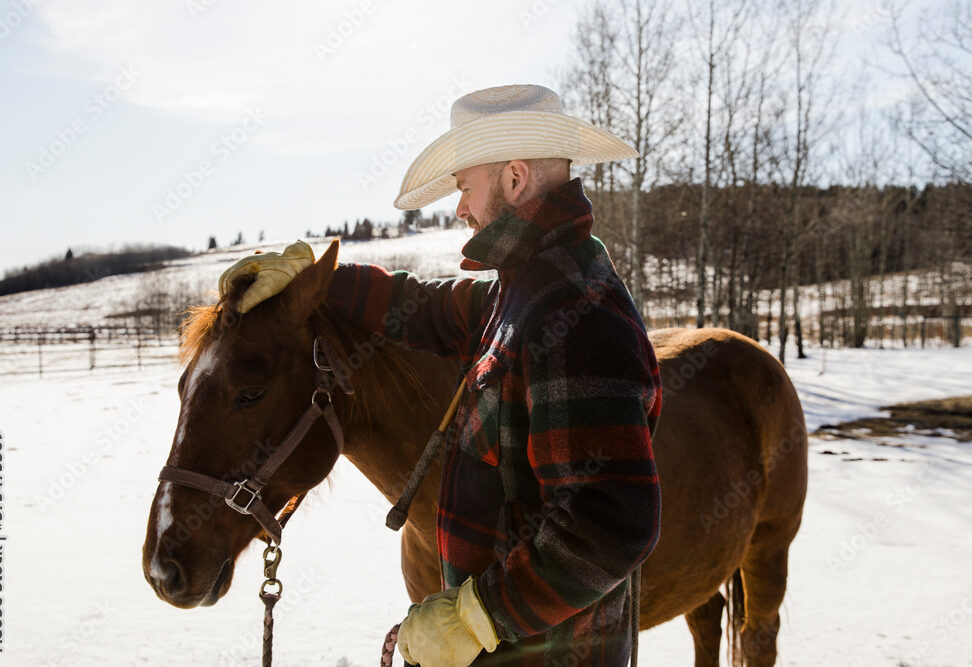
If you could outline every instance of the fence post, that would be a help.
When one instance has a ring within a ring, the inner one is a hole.
[[[96,335],[94,327],[89,327],[89,370],[93,370],[95,368],[96,360],[95,352],[96,354]]]
[[[38,352],[38,365],[39,377],[43,378],[42,350],[43,345],[41,336],[38,332],[37,336]]]
[[[137,343],[137,365],[140,370],[142,366],[142,327],[136,325]]]

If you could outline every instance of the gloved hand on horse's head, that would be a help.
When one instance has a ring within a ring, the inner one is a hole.
[[[293,279],[301,271],[314,263],[315,259],[313,251],[309,245],[302,241],[296,241],[285,249],[282,253],[274,252],[260,252],[237,261],[222,274],[219,280],[219,295],[222,299],[230,290],[235,280],[243,276],[255,276],[253,283],[247,288],[236,305],[236,311],[243,315],[261,302],[281,292]]]

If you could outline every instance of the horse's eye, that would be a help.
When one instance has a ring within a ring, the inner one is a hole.
[[[250,388],[240,392],[237,401],[238,404],[243,405],[249,404],[258,401],[264,394],[264,390],[261,388]]]

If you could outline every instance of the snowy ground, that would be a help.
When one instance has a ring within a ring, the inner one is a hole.
[[[97,369],[90,373],[0,379],[0,429],[3,433],[3,650],[0,663],[18,665],[218,665],[258,665],[262,607],[255,594],[261,581],[260,551],[255,546],[241,557],[232,589],[215,607],[183,611],[160,602],[142,578],[140,559],[146,521],[158,471],[167,455],[176,421],[178,367],[173,363],[144,369]],[[972,444],[917,434],[893,439],[895,447],[864,440],[811,439],[810,488],[803,526],[791,550],[790,575],[779,644],[781,665],[972,665],[972,522]],[[398,536],[382,526],[387,503],[353,467],[341,460],[328,485],[318,490],[290,523],[281,572],[286,592],[277,610],[275,652],[278,665],[374,665],[386,630],[403,616],[409,605],[399,571]],[[879,413],[878,405],[971,393],[972,347],[917,350],[810,350],[811,359],[797,360],[791,350],[787,367],[801,395],[809,428]],[[683,619],[641,634],[641,665],[691,665],[692,643]],[[221,260],[212,257],[206,273],[218,275]],[[464,232],[456,232],[453,248],[460,247]],[[9,311],[0,302],[0,324]]]

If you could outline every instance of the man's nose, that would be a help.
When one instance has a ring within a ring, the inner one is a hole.
[[[460,199],[455,212],[456,217],[465,221],[469,216],[469,209],[465,202],[465,198],[464,197]]]

